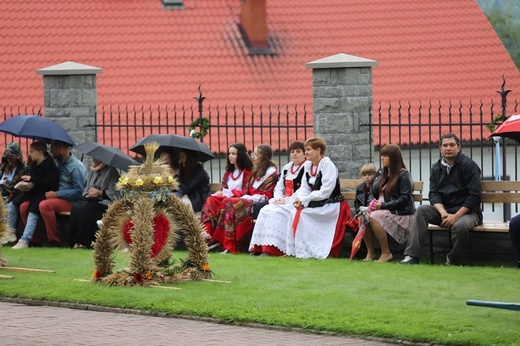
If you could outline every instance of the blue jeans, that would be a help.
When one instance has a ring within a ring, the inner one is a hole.
[[[440,225],[442,221],[441,215],[433,205],[422,205],[417,208],[410,236],[408,240],[404,255],[412,256],[417,258],[421,258],[423,246],[428,235],[428,223]],[[476,212],[471,212],[464,215],[456,221],[451,230],[452,249],[448,254],[448,258],[453,262],[459,261],[461,256],[462,248],[467,238],[470,229],[481,223],[480,218]]]
[[[35,232],[37,224],[38,219],[38,215],[34,213],[30,212],[29,212],[27,221],[23,234],[21,238],[22,239],[27,242],[31,241],[30,240],[33,236]]]
[[[17,209],[11,201],[10,203],[8,203],[6,207],[7,211],[7,222],[8,230],[12,231],[16,233],[18,217],[18,211]]]

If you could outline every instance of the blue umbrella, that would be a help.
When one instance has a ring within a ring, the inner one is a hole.
[[[68,134],[62,127],[51,120],[50,119],[35,115],[18,115],[20,116],[15,116],[0,123],[0,132],[4,132],[15,136],[37,140],[42,140],[48,143],[53,140],[64,142],[73,146],[74,142]]]

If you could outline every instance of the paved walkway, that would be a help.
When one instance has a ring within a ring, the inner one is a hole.
[[[0,346],[39,345],[122,345],[126,346],[139,345],[302,345],[352,345],[375,346],[396,345],[385,341],[365,340],[349,337],[311,334],[295,331],[288,331],[251,327],[234,326],[190,319],[158,317],[134,314],[73,309],[61,307],[27,305],[0,301]]]

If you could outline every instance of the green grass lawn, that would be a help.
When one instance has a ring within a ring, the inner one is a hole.
[[[210,317],[228,322],[241,323],[253,322],[265,324],[360,335],[368,335],[396,339],[450,345],[518,345],[520,338],[520,313],[508,310],[467,306],[466,299],[512,302],[520,303],[520,271],[497,266],[446,267],[439,265],[400,266],[395,263],[383,263],[355,261],[351,262],[346,259],[305,260],[210,253],[210,263],[216,280],[230,281],[231,283],[209,282],[187,282],[174,285],[181,290],[173,290],[138,287],[114,287],[77,281],[73,279],[89,279],[93,271],[92,251],[48,248],[34,248],[16,251],[9,248],[2,248],[9,261],[9,266],[56,270],[56,273],[32,273],[1,270],[0,274],[15,276],[13,280],[0,280],[0,296],[30,298],[41,300],[58,301],[147,310],[147,311]],[[128,254],[117,255],[117,270],[128,265]],[[173,254],[176,261],[186,257],[186,253],[177,251]]]

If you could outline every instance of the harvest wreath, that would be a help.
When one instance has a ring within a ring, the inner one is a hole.
[[[120,179],[117,185],[122,197],[111,204],[102,218],[94,246],[94,256],[95,269],[91,279],[92,282],[100,282],[110,285],[129,286],[140,285],[145,286],[189,280],[211,279],[212,275],[208,260],[206,243],[202,236],[203,230],[200,222],[190,208],[170,192],[178,188],[178,184],[169,173],[169,167],[163,159],[153,160],[158,144],[145,144],[146,160],[141,166],[132,166],[128,174]],[[171,259],[172,251],[179,237],[178,231],[184,233],[184,240],[188,248],[188,258],[176,265]],[[128,268],[114,272],[115,262],[113,254],[115,248],[123,249],[128,248],[130,255],[130,263]]]

